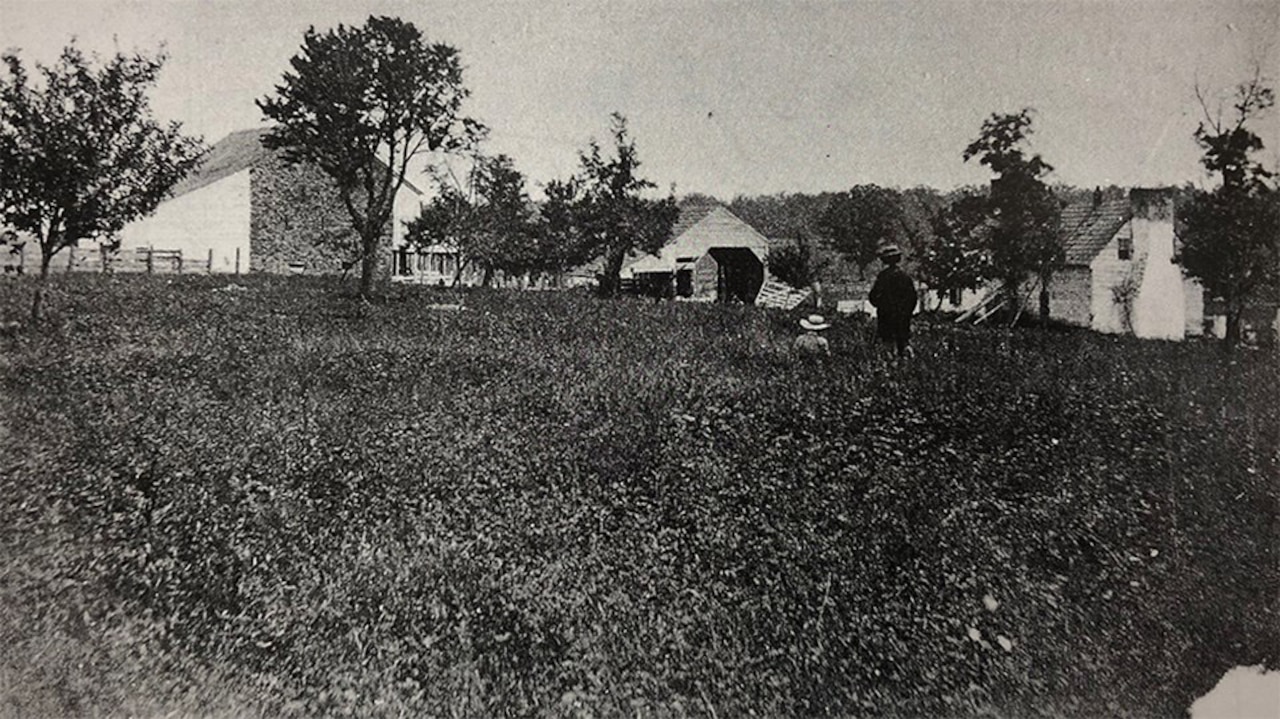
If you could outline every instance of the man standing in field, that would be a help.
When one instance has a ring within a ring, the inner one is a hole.
[[[911,351],[908,345],[910,337],[910,324],[918,299],[912,279],[898,266],[902,255],[901,250],[893,244],[881,248],[879,256],[885,267],[878,275],[870,292],[869,301],[877,309],[877,333],[880,340],[894,343],[898,357],[910,357]]]

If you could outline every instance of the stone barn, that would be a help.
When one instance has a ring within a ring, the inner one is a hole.
[[[644,294],[666,295],[705,301],[730,301],[753,302],[765,279],[769,244],[764,236],[721,205],[709,203],[683,203],[668,241],[656,255],[630,256],[622,268],[622,279]]]
[[[1049,288],[1051,318],[1106,333],[1131,333],[1139,337],[1178,340],[1203,333],[1204,291],[1197,281],[1185,277],[1175,261],[1174,197],[1172,189],[1132,189],[1124,199],[1107,200],[1099,197],[1063,208],[1060,225],[1066,252],[1066,266],[1055,274]]]
[[[236,131],[215,144],[196,170],[174,187],[169,198],[151,215],[125,227],[121,234],[119,255],[126,260],[145,255],[178,258],[182,271],[224,273],[257,272],[323,274],[341,272],[345,263],[350,263],[357,240],[348,214],[331,179],[313,164],[287,164],[279,154],[261,145],[266,128]],[[385,274],[391,259],[391,247],[403,237],[405,223],[420,211],[422,192],[406,181],[394,201],[393,219],[386,231],[386,255],[380,260]],[[141,269],[140,262],[121,262],[123,269]]]

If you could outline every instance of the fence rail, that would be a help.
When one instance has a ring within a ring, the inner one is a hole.
[[[71,247],[54,258],[50,266],[50,272],[96,272],[100,273],[129,272],[152,274],[213,274],[215,265],[213,248],[204,253],[187,253],[180,249],[171,249],[143,247],[114,252],[99,248],[90,250]],[[39,258],[28,257],[28,252],[12,251],[3,258],[3,274],[24,274],[39,271]],[[242,271],[241,249],[235,248],[234,274],[239,275]]]

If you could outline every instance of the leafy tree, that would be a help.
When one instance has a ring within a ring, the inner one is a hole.
[[[846,192],[833,195],[819,222],[819,231],[832,247],[843,254],[858,266],[861,277],[865,278],[865,270],[876,258],[879,247],[885,243],[902,241],[905,228],[901,194],[895,190],[874,185],[857,185]]]
[[[400,189],[411,161],[426,153],[455,151],[473,144],[483,132],[483,126],[459,114],[468,92],[462,84],[462,68],[457,50],[449,45],[427,42],[418,28],[397,18],[371,16],[362,27],[340,25],[335,29],[319,33],[313,26],[306,31],[300,52],[291,59],[291,68],[273,95],[256,102],[266,117],[278,123],[264,139],[265,146],[282,149],[288,161],[314,163],[333,179],[359,239],[353,254],[361,266],[360,292],[365,297],[371,292],[381,243],[392,220],[395,195]]]
[[[160,124],[152,117],[148,96],[166,57],[117,54],[97,68],[74,44],[68,45],[53,66],[35,64],[38,79],[34,81],[15,52],[1,56],[6,72],[0,79],[0,221],[34,237],[40,251],[40,274],[31,309],[33,320],[41,317],[50,263],[59,252],[86,239],[108,239],[129,222],[152,212],[172,187],[196,165],[205,150],[200,140],[182,135],[179,123]]]
[[[979,137],[966,147],[963,154],[965,162],[976,157],[997,176],[991,181],[990,206],[994,222],[989,239],[992,267],[1011,299],[1017,299],[1020,288],[1030,276],[1038,276],[1040,287],[1040,316],[1047,320],[1049,312],[1048,288],[1053,274],[1065,260],[1065,251],[1058,231],[1061,206],[1043,178],[1054,169],[1038,155],[1026,156],[1025,144],[1032,131],[1031,127],[1033,110],[1026,108],[1017,113],[994,114],[983,123]]]
[[[769,272],[782,281],[798,289],[810,288],[819,280],[830,263],[829,258],[825,257],[809,238],[800,237],[772,250],[768,257]]]
[[[566,180],[553,180],[547,183],[544,189],[546,199],[541,205],[535,227],[536,261],[532,270],[552,275],[559,280],[568,269],[590,263],[596,256],[591,242],[578,223],[577,212],[582,197],[581,184],[577,178]]]
[[[1221,299],[1226,309],[1225,347],[1235,347],[1241,336],[1241,317],[1248,301],[1262,293],[1280,294],[1280,192],[1272,184],[1272,174],[1251,157],[1263,149],[1262,139],[1246,126],[1275,105],[1274,92],[1256,72],[1253,79],[1236,87],[1233,118],[1211,117],[1202,95],[1196,90],[1206,114],[1193,136],[1205,152],[1201,162],[1209,172],[1219,174],[1222,184],[1210,191],[1195,191],[1181,209],[1182,229],[1179,259],[1186,273],[1200,280],[1211,296]]]
[[[781,238],[813,237],[820,234],[820,220],[832,198],[834,193],[823,193],[815,195],[800,193],[781,193],[773,195],[749,196],[737,196],[727,207],[732,213],[768,237]]]
[[[573,183],[576,196],[571,206],[576,245],[588,256],[604,258],[599,292],[605,296],[615,295],[620,285],[620,272],[627,255],[634,251],[648,253],[657,252],[667,240],[679,212],[674,197],[652,200],[640,196],[643,191],[657,187],[654,183],[637,175],[640,164],[634,142],[628,134],[625,117],[615,112],[612,116],[611,132],[614,142],[614,156],[606,157],[599,144],[592,140],[586,153],[580,153],[581,173]]]
[[[464,183],[448,172],[436,172],[438,195],[408,226],[407,237],[410,243],[421,247],[441,242],[457,250],[460,256],[456,283],[467,265],[473,264],[483,271],[483,286],[489,286],[496,271],[518,274],[534,268],[536,250],[532,207],[525,189],[525,178],[515,167],[511,158],[501,154],[490,158],[476,153]]]
[[[917,269],[922,281],[939,294],[940,301],[943,296],[980,287],[990,277],[991,269],[988,248],[990,238],[991,220],[988,199],[985,195],[969,191],[955,198],[950,205],[938,209],[931,218],[930,240],[917,252]]]

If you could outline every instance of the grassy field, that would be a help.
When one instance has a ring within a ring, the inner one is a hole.
[[[58,277],[49,324],[0,339],[0,715],[402,716],[1177,716],[1234,664],[1280,665],[1280,385],[1274,352],[1223,353],[1210,344],[1146,342],[1084,333],[990,330],[921,322],[911,365],[886,364],[858,319],[836,320],[830,362],[795,362],[787,353],[795,318],[744,307],[599,300],[571,293],[468,292],[462,310],[430,308],[457,296],[416,288],[393,288],[372,304],[352,299],[331,281],[249,278],[233,291],[224,277]],[[20,318],[33,285],[7,279],[0,288],[0,320]]]

